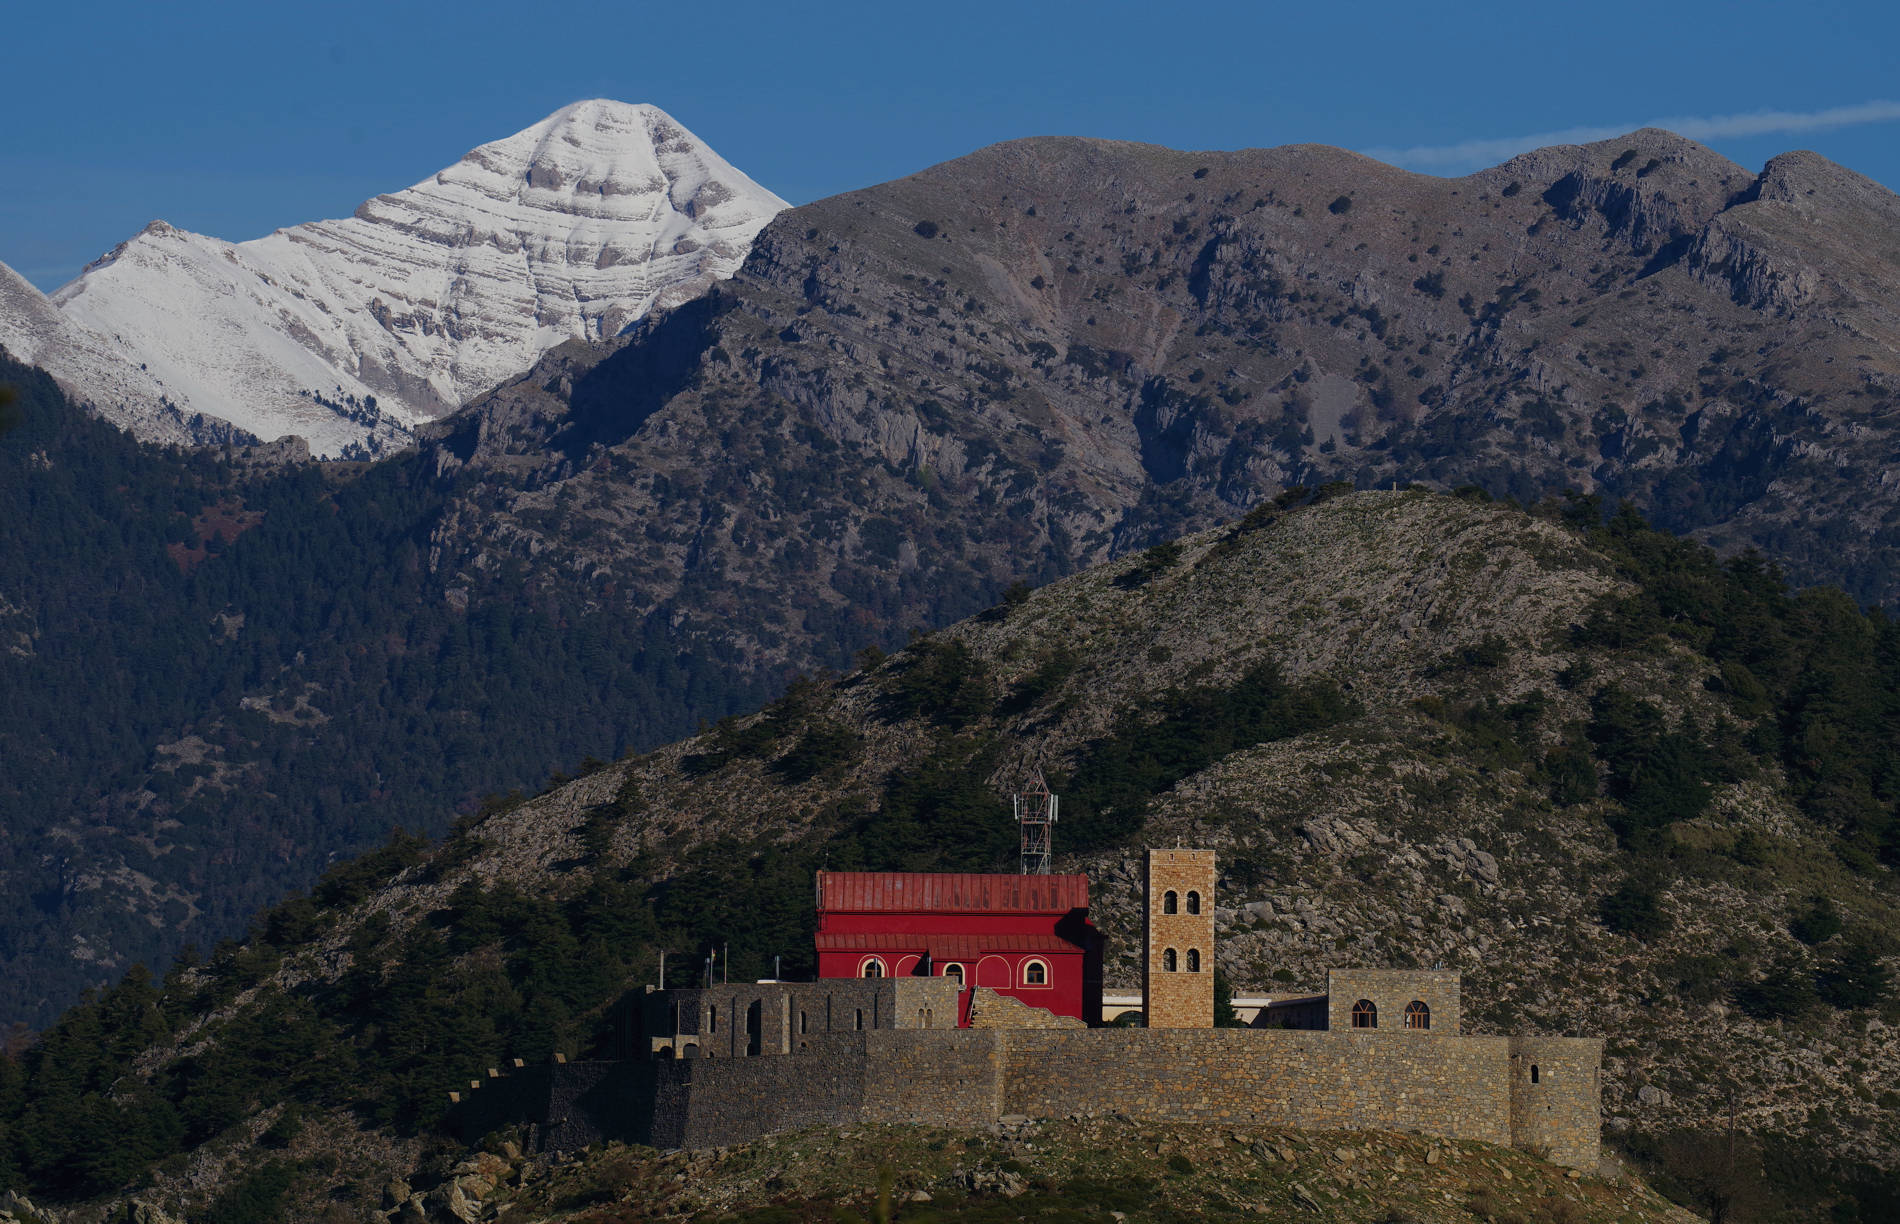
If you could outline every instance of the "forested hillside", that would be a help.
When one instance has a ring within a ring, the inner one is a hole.
[[[0,892],[0,1017],[38,1026],[86,987],[116,980],[135,959],[163,963],[186,942],[207,949],[292,887],[307,885],[332,857],[380,844],[396,826],[436,835],[488,794],[542,785],[552,771],[680,734],[702,716],[760,701],[783,677],[746,671],[715,651],[700,655],[670,635],[664,618],[628,618],[522,566],[447,582],[428,565],[429,531],[452,486],[395,463],[366,469],[245,463],[241,455],[147,449],[70,407],[42,374],[4,364],[0,379],[17,387],[17,426],[0,438],[0,716]]]
[[[1900,628],[1831,590],[1795,592],[1759,557],[1728,562],[1586,499],[1520,512],[1477,493],[1350,493],[1338,486],[1288,494],[1232,523],[1032,592],[1019,587],[993,609],[845,676],[804,680],[757,714],[724,721],[697,738],[595,768],[535,799],[466,819],[437,847],[401,838],[256,919],[246,940],[156,980],[140,975],[73,1011],[5,1071],[1,1092],[13,1183],[56,1197],[109,1195],[133,1185],[168,1209],[206,1211],[260,1195],[293,1218],[317,1218],[324,1202],[367,1211],[392,1172],[432,1186],[461,1153],[435,1136],[453,1086],[506,1058],[617,1052],[626,994],[650,981],[660,948],[693,955],[730,942],[733,976],[808,972],[814,867],[1007,869],[1013,844],[1006,793],[1036,763],[1065,797],[1057,869],[1088,871],[1112,985],[1132,982],[1139,850],[1165,840],[1219,851],[1218,968],[1235,988],[1318,989],[1327,965],[1443,965],[1463,972],[1470,1029],[1604,1035],[1606,1137],[1682,1201],[1738,1219],[1883,1220],[1900,1201],[1893,1156],[1900,1148],[1900,1005],[1894,1000]]]

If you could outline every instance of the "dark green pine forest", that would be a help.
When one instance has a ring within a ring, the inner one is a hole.
[[[434,519],[457,486],[404,463],[259,469],[212,453],[151,449],[71,407],[45,375],[0,359],[0,380],[17,388],[12,425],[0,444],[0,876],[0,1021],[44,1025],[83,989],[117,979],[129,965],[88,951],[109,946],[160,966],[184,942],[207,948],[294,887],[307,887],[332,859],[379,844],[395,826],[434,836],[488,795],[541,787],[555,769],[688,734],[700,719],[758,705],[786,677],[745,673],[717,653],[672,638],[666,609],[646,618],[604,609],[557,581],[504,567],[452,599],[425,563]]]

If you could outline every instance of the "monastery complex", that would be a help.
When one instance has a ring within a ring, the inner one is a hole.
[[[1600,1038],[1463,1035],[1460,975],[1443,970],[1330,970],[1325,995],[1258,1001],[1247,1028],[1214,1028],[1214,852],[1182,848],[1147,851],[1140,1004],[1104,1024],[1102,938],[1089,920],[1088,878],[1082,875],[819,872],[816,883],[818,980],[711,984],[682,989],[649,988],[637,1001],[638,1024],[628,1059],[493,1070],[455,1097],[465,1133],[478,1135],[506,1122],[534,1121],[542,1144],[556,1150],[615,1136],[670,1149],[727,1145],[802,1126],[897,1122],[974,1128],[1012,1116],[1050,1117],[1113,1112],[1137,1119],[1247,1123],[1331,1130],[1384,1129],[1517,1146],[1576,1169],[1599,1163]]]

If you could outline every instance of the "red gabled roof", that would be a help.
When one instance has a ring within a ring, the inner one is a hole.
[[[818,951],[902,951],[928,955],[935,959],[972,959],[984,953],[1004,952],[1076,953],[1084,950],[1082,946],[1059,936],[1007,933],[963,935],[850,932],[818,932],[815,937]]]
[[[1017,875],[966,873],[818,872],[818,912],[1063,913],[1088,907],[1088,878],[1084,875]]]

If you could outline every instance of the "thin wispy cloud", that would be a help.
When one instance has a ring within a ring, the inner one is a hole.
[[[1494,164],[1526,151],[1551,145],[1588,143],[1613,138],[1639,127],[1661,127],[1697,141],[1818,131],[1874,123],[1900,121],[1900,101],[1877,100],[1807,112],[1769,111],[1713,116],[1661,118],[1643,123],[1579,127],[1514,137],[1467,140],[1451,144],[1366,149],[1367,155],[1389,163],[1425,170],[1474,168]]]

